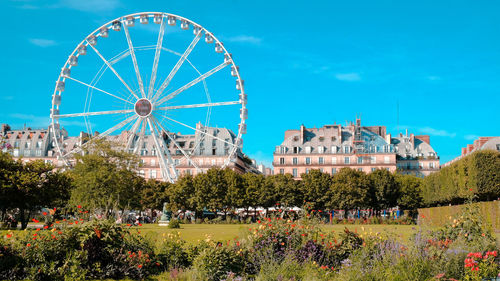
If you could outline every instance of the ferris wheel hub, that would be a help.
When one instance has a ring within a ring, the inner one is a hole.
[[[148,99],[144,98],[142,98],[137,101],[134,106],[136,114],[141,117],[147,117],[151,114],[152,110],[152,104]]]

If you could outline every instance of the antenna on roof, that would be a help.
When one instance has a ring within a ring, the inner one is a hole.
[[[399,131],[399,100],[397,100],[396,109],[397,127]]]

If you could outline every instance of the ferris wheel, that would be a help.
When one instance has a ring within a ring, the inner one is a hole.
[[[79,43],[66,61],[57,80],[52,98],[51,123],[56,154],[66,165],[70,165],[73,155],[81,153],[85,145],[97,139],[114,138],[128,151],[141,155],[141,147],[148,139],[156,152],[152,155],[156,158],[164,180],[174,182],[179,176],[177,166],[188,165],[200,171],[200,165],[194,158],[206,138],[223,144],[227,149],[223,156],[222,168],[234,160],[242,145],[242,135],[246,133],[247,97],[238,67],[220,40],[200,25],[186,18],[171,14],[156,12],[146,12],[122,16],[99,27]],[[88,142],[70,146],[64,141],[67,134],[63,128],[88,137]],[[233,133],[229,138],[220,137],[207,130],[213,122],[219,127],[230,128]],[[180,136],[191,134],[199,136],[189,146],[179,141]]]

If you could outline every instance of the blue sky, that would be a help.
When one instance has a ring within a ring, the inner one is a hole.
[[[282,142],[285,130],[299,128],[300,124],[311,127],[334,123],[344,123],[361,114],[363,125],[384,125],[394,134],[407,130],[416,134],[428,134],[443,163],[459,155],[461,148],[479,136],[498,136],[500,125],[500,22],[498,1],[227,1],[182,1],[62,0],[56,1],[4,0],[0,3],[4,16],[0,57],[1,101],[4,105],[0,115],[0,121],[18,128],[24,124],[34,127],[48,127],[52,91],[61,67],[69,54],[86,35],[109,20],[131,13],[146,11],[157,11],[177,14],[193,20],[213,32],[227,47],[240,67],[248,97],[248,133],[244,137],[244,151],[252,157],[270,164],[275,146]]]

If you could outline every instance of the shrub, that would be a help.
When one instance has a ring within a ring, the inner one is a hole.
[[[236,252],[219,244],[214,247],[210,247],[203,250],[194,260],[193,267],[195,271],[197,271],[201,280],[207,280],[212,281],[220,280],[231,272],[237,275],[241,275],[244,271],[245,267],[245,260]]]
[[[181,268],[188,267],[190,264],[188,254],[184,248],[186,242],[180,238],[180,233],[174,234],[170,233],[165,235],[159,248],[157,257],[159,262],[164,270],[176,268]]]
[[[171,219],[168,224],[168,228],[173,229],[179,229],[180,227],[180,221],[176,219]]]

